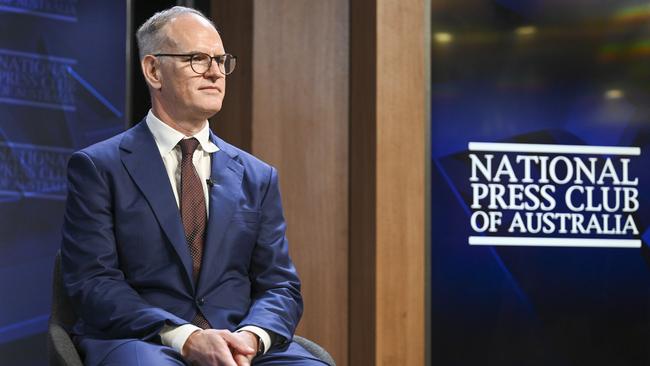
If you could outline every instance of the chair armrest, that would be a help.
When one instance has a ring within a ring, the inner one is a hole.
[[[50,365],[57,366],[84,366],[73,343],[65,329],[57,323],[50,322],[48,332],[48,352]]]
[[[328,352],[323,348],[319,345],[312,341],[303,337],[295,335],[292,340],[299,344],[309,352],[315,357],[331,366],[335,366],[336,365],[334,360]]]

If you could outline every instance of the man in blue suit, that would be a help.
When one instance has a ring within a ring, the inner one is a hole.
[[[303,311],[299,279],[289,256],[276,170],[258,159],[226,143],[211,132],[207,120],[220,110],[225,91],[226,75],[233,71],[236,59],[225,52],[222,41],[212,22],[196,10],[175,6],[151,17],[137,32],[142,70],[150,91],[152,108],[144,120],[126,132],[72,154],[68,168],[69,189],[63,229],[62,266],[64,283],[79,319],[72,333],[87,365],[258,365],[323,365],[291,339]]]

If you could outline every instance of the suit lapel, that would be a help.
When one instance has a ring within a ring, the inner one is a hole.
[[[216,263],[214,262],[219,253],[219,248],[223,239],[224,234],[232,216],[241,198],[241,184],[243,176],[243,166],[233,158],[238,154],[212,133],[211,134],[211,141],[221,149],[211,155],[211,178],[215,184],[209,188],[209,217],[204,248],[202,268],[208,268],[213,269]],[[204,275],[207,271],[201,271],[199,282],[199,287],[206,279]]]
[[[177,253],[183,264],[190,283],[192,285],[192,261],[186,241],[179,210],[164,165],[152,134],[151,134],[144,120],[125,134],[121,144],[121,157],[125,167],[136,184],[145,197],[152,209],[161,227]]]

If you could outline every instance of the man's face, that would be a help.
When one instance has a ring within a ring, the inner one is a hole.
[[[215,59],[210,68],[204,75],[198,74],[192,70],[188,58],[178,57],[160,57],[161,86],[160,102],[167,111],[182,118],[204,120],[214,115],[221,109],[223,98],[225,94],[225,76],[220,70]],[[193,14],[178,16],[168,24],[164,28],[171,43],[163,47],[162,53],[172,53],[187,54],[201,52],[212,56],[225,54],[222,41],[218,33],[207,21]]]

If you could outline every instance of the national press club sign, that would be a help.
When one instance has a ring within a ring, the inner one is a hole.
[[[639,208],[639,180],[634,171],[634,159],[640,158],[640,147],[541,144],[469,142],[468,147],[471,170],[469,174],[470,192],[470,235],[467,242],[472,245],[638,248],[642,245],[634,215]]]

